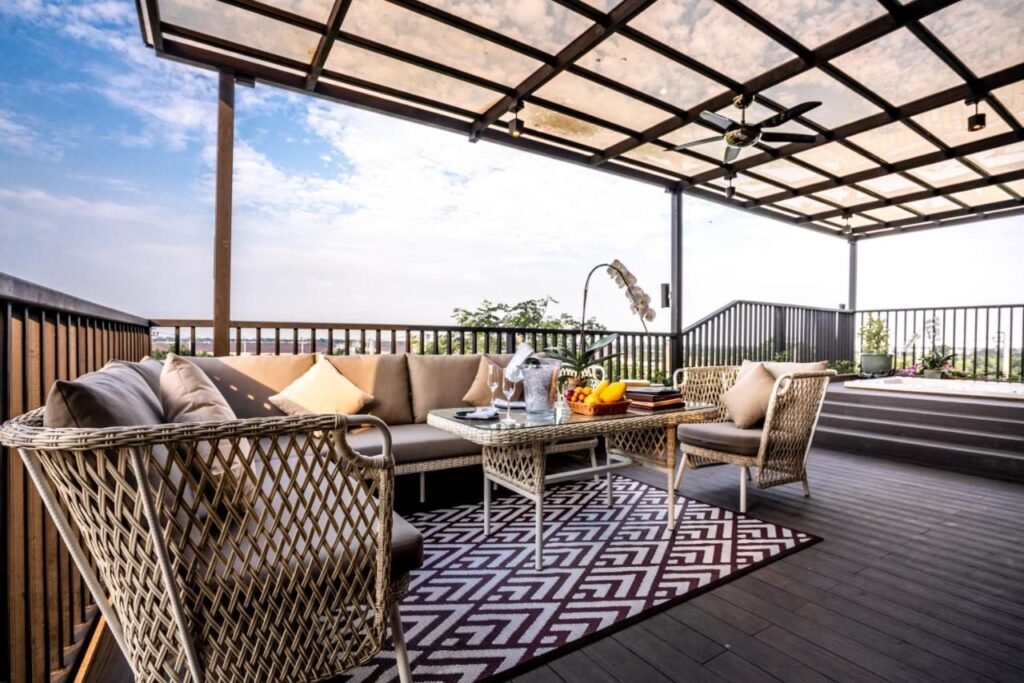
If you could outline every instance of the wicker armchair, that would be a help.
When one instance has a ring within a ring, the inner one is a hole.
[[[694,469],[709,465],[730,464],[740,467],[740,512],[747,512],[746,489],[751,467],[755,470],[754,485],[762,489],[789,483],[802,482],[805,496],[810,495],[806,469],[806,461],[830,377],[836,374],[833,370],[782,375],[775,382],[763,427],[756,429],[740,429],[731,424],[722,402],[722,395],[735,383],[739,368],[734,366],[720,366],[705,368],[687,368],[682,372],[683,380],[679,386],[686,399],[714,403],[722,408],[716,422],[729,424],[710,425],[683,425],[678,433],[682,455],[673,482],[673,488],[679,488],[687,467]]]
[[[305,681],[336,675],[373,658],[382,648],[390,620],[401,678],[411,680],[397,604],[419,559],[395,550],[412,536],[417,554],[423,552],[417,532],[392,512],[394,467],[388,428],[375,417],[303,416],[94,430],[42,428],[41,408],[3,425],[0,442],[19,451],[28,472],[138,681]],[[380,430],[384,454],[369,458],[352,451],[343,436],[349,425],[366,425]]]

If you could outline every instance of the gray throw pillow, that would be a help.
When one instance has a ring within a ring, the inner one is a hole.
[[[164,417],[160,402],[144,372],[134,363],[115,360],[99,371],[89,373],[73,381],[57,380],[47,396],[44,412],[44,426],[50,428],[100,428],[126,426],[155,425],[164,423]]]

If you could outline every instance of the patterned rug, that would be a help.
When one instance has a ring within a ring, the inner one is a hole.
[[[492,535],[483,537],[481,503],[418,513],[406,517],[425,535],[425,566],[413,575],[410,590],[400,605],[415,682],[470,682],[497,676],[504,678],[525,667],[580,646],[597,637],[677,603],[819,540],[812,536],[694,500],[677,498],[678,527],[673,535],[665,537],[666,491],[617,475],[613,480],[615,506],[607,508],[604,481],[584,480],[549,488],[545,496],[545,569],[534,570],[534,504],[519,496],[505,496],[492,503]],[[386,649],[371,665],[352,671],[352,681],[398,681],[392,652]]]

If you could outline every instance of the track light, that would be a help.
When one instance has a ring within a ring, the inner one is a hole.
[[[525,129],[525,125],[518,117],[518,113],[523,107],[522,101],[517,101],[509,110],[514,113],[514,118],[508,123],[508,130],[510,135],[515,138],[521,137]]]
[[[974,100],[975,113],[967,118],[967,131],[974,132],[984,129],[986,126],[986,114],[978,112],[979,100]],[[973,102],[968,101],[968,105]]]

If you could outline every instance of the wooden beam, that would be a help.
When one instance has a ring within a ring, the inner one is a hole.
[[[330,52],[336,39],[343,21],[351,4],[351,0],[335,0],[331,13],[328,19],[326,30],[320,39],[312,60],[309,72],[306,79],[306,90],[313,90],[319,77],[323,70]]]
[[[235,91],[234,71],[222,70],[219,74],[219,85],[215,209],[214,279],[213,332],[213,351],[215,356],[229,355],[229,337],[231,286],[231,251],[234,127]]]
[[[480,133],[492,125],[516,103],[534,92],[570,66],[578,59],[613,34],[633,18],[650,6],[655,0],[624,0],[609,13],[607,23],[603,24],[595,24],[556,54],[553,64],[544,64],[519,84],[511,95],[504,96],[488,109],[472,126],[470,136],[472,140],[479,139]]]

